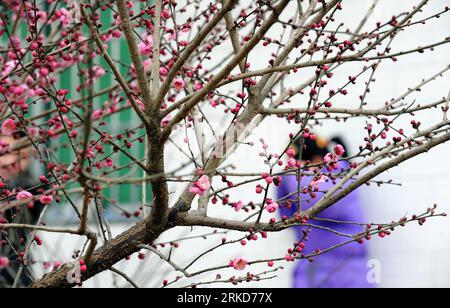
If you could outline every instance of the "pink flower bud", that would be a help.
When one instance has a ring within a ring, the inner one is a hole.
[[[290,158],[294,158],[296,155],[296,151],[294,149],[290,148],[289,148],[286,153]]]
[[[39,74],[42,78],[46,78],[49,74],[49,70],[47,68],[43,68],[39,70]]]
[[[260,185],[257,185],[256,189],[256,193],[259,194],[261,194],[262,193],[264,188]]]

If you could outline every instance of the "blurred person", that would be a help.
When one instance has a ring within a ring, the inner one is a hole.
[[[33,178],[30,168],[33,152],[31,147],[27,147],[13,152],[7,147],[0,151],[0,182],[3,186],[2,190],[3,192],[7,190],[17,192],[21,190],[26,190],[33,194],[37,193],[40,183]],[[27,238],[28,230],[14,229],[0,230],[0,257],[8,259],[7,266],[0,267],[0,288],[7,288],[13,286],[20,268],[21,263],[18,254],[24,251],[28,243]],[[36,224],[43,206],[39,202],[35,202],[33,207],[22,206],[11,210],[2,211],[0,207],[0,220],[7,223],[32,224]],[[19,131],[9,136],[0,136],[0,141],[4,144],[11,145],[16,141],[25,137],[25,133]],[[21,275],[18,279],[18,287],[27,287],[31,282],[29,274],[25,268],[21,271]],[[9,198],[3,194],[0,195],[0,204],[6,201],[15,201],[14,197]]]
[[[367,288],[371,287],[367,279],[367,250],[364,246],[357,243],[352,243],[323,254],[314,258],[314,262],[298,262],[294,272],[293,288]],[[328,221],[315,220],[310,222],[317,226],[334,230],[345,234],[354,235],[363,231],[359,225],[351,224],[334,223],[338,221],[351,222],[364,222],[364,217],[358,191],[355,191],[332,207],[321,213],[318,217]],[[314,141],[308,140],[303,141],[303,150],[299,151],[297,143],[297,159],[310,166],[320,165],[324,163],[324,157],[332,151],[334,145],[341,144],[347,152],[348,149],[340,138],[335,138],[330,141],[318,136]],[[308,234],[305,248],[302,252],[306,255],[312,254],[317,248],[323,251],[350,239],[322,229],[312,228]],[[297,212],[298,206],[297,200],[298,182],[296,176],[285,176],[277,192],[279,200],[295,193],[287,199],[292,202],[291,207],[281,206],[281,215],[292,216]],[[319,185],[319,191],[314,199],[308,194],[302,194],[301,201],[302,211],[306,210],[314,206],[335,184],[331,178]],[[350,168],[348,161],[341,160],[337,171],[328,172],[325,168],[324,174],[331,173],[335,175]],[[308,186],[314,180],[314,176],[305,176],[301,178],[301,189]],[[297,240],[301,241],[304,237],[305,227],[298,227],[294,229],[297,234]]]

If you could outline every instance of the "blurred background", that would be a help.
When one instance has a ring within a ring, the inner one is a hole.
[[[439,218],[429,221],[423,228],[412,224],[383,240],[377,238],[367,244],[370,251],[370,258],[380,264],[381,282],[377,287],[450,287],[450,219]],[[385,223],[409,215],[421,213],[435,203],[439,205],[439,211],[450,213],[450,166],[449,162],[450,144],[446,144],[427,154],[406,163],[380,176],[379,180],[391,180],[403,186],[364,187],[361,191],[366,216],[369,222]],[[397,97],[450,64],[450,49],[445,46],[424,55],[415,54],[402,57],[397,63],[383,62],[378,72],[369,97],[370,107],[376,108],[392,98]],[[288,230],[277,234],[270,234],[268,240],[252,242],[244,248],[239,245],[216,251],[205,256],[193,270],[225,264],[234,256],[244,256],[249,259],[267,257],[268,253],[274,256],[282,256],[295,240],[293,231]],[[173,280],[176,276],[170,268],[155,255],[147,254],[143,262],[136,254],[128,261],[124,261],[116,267],[126,272],[141,286],[161,286],[163,279]],[[450,20],[447,15],[444,19],[429,21],[426,26],[419,26],[400,34],[393,44],[393,52],[405,50],[439,41],[450,35]],[[73,251],[82,247],[82,239],[76,237],[42,234],[46,246],[35,253],[38,260],[70,260]],[[326,137],[342,136],[349,144],[354,153],[363,142],[366,119],[354,119],[345,123],[326,122],[315,132]],[[278,151],[286,145],[289,132],[294,131],[293,127],[283,122],[265,121],[250,139],[256,141],[262,137],[270,142],[271,149]],[[203,251],[217,244],[224,235],[216,234],[207,241],[202,238],[179,243],[181,247],[173,251],[173,260],[183,265]],[[381,0],[368,24],[370,28],[379,20],[388,20],[392,15],[408,10],[419,1],[414,0],[398,1]],[[415,99],[425,104],[439,99],[450,90],[448,73],[409,98],[411,102]],[[265,170],[262,161],[256,160],[258,149],[240,148],[229,160],[240,167],[239,172],[261,172]],[[368,0],[344,0],[344,9],[338,16],[349,29],[359,23],[359,18],[373,2]],[[243,287],[290,287],[293,265],[289,264],[272,279],[255,283],[239,285]],[[85,287],[102,286],[127,286],[125,281],[110,272],[102,274],[86,283]],[[349,107],[359,105],[358,95],[364,91],[360,84],[354,88],[349,96],[336,101],[335,107],[344,106]],[[139,197],[138,187],[125,191],[110,191],[111,198],[116,198],[123,204]],[[267,50],[260,48],[253,52],[254,57],[250,57],[253,69],[267,67]],[[230,197],[250,201],[254,196],[254,186],[244,186],[233,191]],[[428,16],[443,9],[449,0],[433,0],[419,17]],[[120,217],[110,213],[114,235],[118,234],[129,226],[129,221],[122,221]],[[229,208],[210,206],[210,216],[243,217],[231,212]],[[164,234],[161,242],[187,236],[190,230],[179,228]],[[442,114],[437,110],[424,112],[418,118],[426,125]],[[337,73],[344,78],[362,66],[356,63],[347,65]],[[168,164],[176,168],[177,149],[168,146]],[[65,211],[58,210],[50,214],[47,220],[61,223]],[[132,119],[129,114],[111,121],[117,125],[128,125]],[[113,56],[120,58],[120,53],[126,53],[122,46],[111,46]],[[207,234],[212,230],[197,228],[188,236]],[[171,186],[172,200],[176,199],[181,190],[178,186]],[[220,59],[220,53],[227,54],[229,50],[220,47],[213,58]],[[69,88],[72,82],[70,78],[61,81],[61,86]],[[214,273],[195,280],[206,280],[214,278]],[[41,265],[35,265],[36,272],[44,273]],[[226,238],[239,238],[237,234],[230,232]],[[103,88],[111,81],[105,80],[98,87]],[[304,80],[290,80],[292,86]],[[232,271],[224,271],[223,276],[232,275]],[[186,286],[188,280],[174,286]],[[252,267],[252,272],[258,272],[258,267]],[[405,127],[411,119],[405,118]]]

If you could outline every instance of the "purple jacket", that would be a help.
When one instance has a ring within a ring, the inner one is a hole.
[[[362,288],[371,287],[367,280],[368,271],[366,258],[367,250],[365,246],[357,243],[352,243],[324,254],[315,258],[313,264],[306,261],[298,261],[294,275],[294,288]],[[364,215],[357,190],[347,197],[322,213],[319,217],[333,220],[353,222],[365,222]],[[349,240],[350,239],[324,230],[314,229],[309,234],[309,239],[304,250],[304,254],[309,254],[317,249],[324,250],[333,246]],[[340,224],[318,221],[310,221],[315,225],[332,229],[350,235],[360,233],[364,230],[360,227],[350,224]],[[278,190],[278,199],[284,198],[298,190],[298,182],[295,176],[286,176]],[[308,209],[313,206],[324,196],[319,192],[316,199],[311,199],[310,195],[302,195],[302,210]],[[290,217],[298,210],[296,202],[291,208],[281,207],[281,214]],[[320,191],[327,191],[335,185],[330,180],[319,185]],[[304,177],[301,181],[302,187],[306,186],[312,181],[312,177]],[[303,227],[296,227],[297,239],[301,241]],[[341,162],[339,168],[348,169],[348,163]],[[297,194],[288,199],[297,200]]]

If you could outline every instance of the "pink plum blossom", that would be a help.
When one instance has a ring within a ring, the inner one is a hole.
[[[244,203],[241,201],[234,203],[233,206],[236,212],[238,212],[244,208]]]
[[[273,177],[269,176],[266,178],[265,179],[266,183],[268,184],[272,184],[274,180]]]
[[[241,271],[245,270],[246,266],[248,265],[248,261],[245,259],[241,257],[235,257],[230,263],[230,267],[235,268],[233,269]]]
[[[279,207],[279,205],[275,202],[270,202],[266,207],[266,209],[269,213],[273,213],[277,211]]]
[[[152,36],[148,36],[144,41],[145,42],[141,42],[138,47],[141,54],[147,56],[151,56],[153,47],[153,38]]]
[[[113,165],[113,160],[111,158],[107,158],[104,163],[104,166],[107,167],[112,167]]]
[[[193,183],[189,189],[190,192],[197,195],[202,196],[209,190],[211,186],[210,183],[209,178],[207,175],[203,175],[201,178],[194,183]]]
[[[178,92],[184,89],[185,85],[185,81],[183,79],[179,78],[178,78],[176,79],[175,79],[173,84],[176,91],[178,91]]]
[[[345,150],[343,146],[341,145],[336,145],[334,148],[334,150],[335,154],[339,156],[343,156],[345,154]]]
[[[20,191],[17,195],[17,200],[22,201],[24,201],[29,200],[33,198],[33,196],[30,192],[26,191]]]
[[[10,262],[8,258],[2,256],[1,258],[0,256],[0,270],[2,270],[9,266]]]
[[[102,116],[103,115],[103,111],[101,110],[95,110],[92,114],[92,120],[97,121],[95,120],[99,120]]]
[[[39,199],[39,200],[42,204],[47,205],[51,204],[53,201],[53,197],[50,195],[41,195]]]
[[[1,132],[3,136],[10,136],[15,132],[17,127],[14,120],[10,119],[8,119],[4,121],[1,128]]]
[[[94,78],[99,78],[103,77],[106,73],[105,69],[102,67],[98,66],[94,66],[93,68]]]
[[[288,167],[291,168],[295,168],[297,166],[297,162],[294,158],[290,158],[288,161]]]
[[[335,158],[333,154],[332,153],[328,153],[324,158],[324,163],[327,164],[332,162]]]

